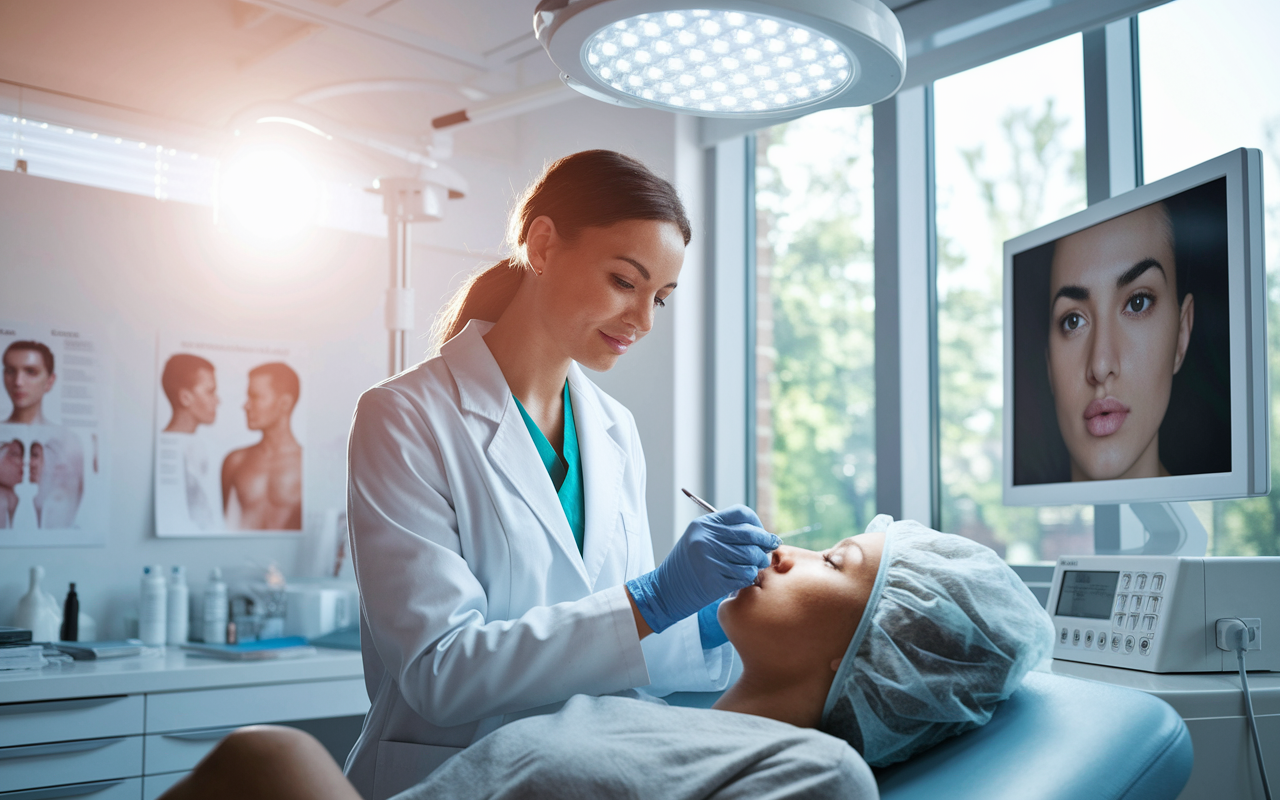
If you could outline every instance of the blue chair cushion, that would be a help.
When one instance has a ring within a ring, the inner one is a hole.
[[[1177,797],[1192,773],[1192,744],[1186,725],[1170,705],[1157,698],[1137,690],[1060,675],[1032,671],[1016,693],[1003,703],[987,725],[954,738],[907,761],[876,772],[882,800],[1172,800]]]

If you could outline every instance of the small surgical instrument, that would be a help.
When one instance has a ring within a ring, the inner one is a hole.
[[[717,513],[716,509],[704,500],[690,492],[682,487],[681,491],[694,502],[709,513]],[[821,523],[778,534],[779,538],[784,538],[810,532],[821,528]]]
[[[690,492],[686,489],[682,488],[681,491],[694,502],[709,513],[717,513],[716,509],[704,500]]]

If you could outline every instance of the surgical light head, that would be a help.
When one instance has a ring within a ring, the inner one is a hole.
[[[877,578],[863,616],[837,672],[824,707],[820,729],[850,742],[873,767],[899,762],[950,737],[987,723],[998,704],[1011,695],[1028,671],[1050,655],[1054,635],[1050,618],[1037,600],[1008,565],[989,548],[959,536],[936,532],[912,521],[895,522],[883,514],[872,521],[867,532],[884,531],[885,543]]]

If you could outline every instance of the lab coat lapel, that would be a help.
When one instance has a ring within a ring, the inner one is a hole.
[[[624,536],[618,521],[619,505],[625,468],[625,455],[622,448],[610,435],[611,422],[604,414],[593,392],[586,387],[586,381],[575,363],[570,369],[569,382],[578,435],[585,501],[585,527],[583,559],[589,586],[593,589],[609,553]]]
[[[487,451],[491,465],[503,477],[510,482],[516,493],[528,504],[543,526],[556,541],[583,578],[590,585],[571,529],[554,487],[514,401],[510,399],[497,431]]]
[[[440,348],[457,385],[461,407],[466,411],[480,415],[497,423],[497,429],[485,452],[493,469],[510,484],[517,496],[527,504],[551,538],[558,542],[566,557],[586,582],[587,576],[570,527],[556,492],[521,416],[502,373],[482,337],[493,324],[473,320],[456,336]]]

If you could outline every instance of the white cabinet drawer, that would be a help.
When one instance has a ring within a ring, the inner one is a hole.
[[[130,695],[0,705],[0,747],[4,747],[75,739],[100,738],[136,735],[143,733],[144,710],[145,704],[143,695]]]
[[[123,780],[103,781],[10,792],[0,793],[0,800],[53,800],[63,798],[86,798],[86,800],[140,800],[142,789],[142,778],[131,778]]]
[[[162,775],[152,775],[144,776],[142,790],[142,800],[155,800],[188,774],[188,772],[178,772]]]
[[[143,740],[141,736],[132,736],[27,745],[0,749],[0,788],[19,790],[45,786],[140,777],[142,773]]]
[[[229,733],[236,730],[235,726],[203,730],[185,731],[149,735],[145,737],[144,775],[152,775],[190,770]]]
[[[368,712],[369,702],[364,681],[360,677],[340,680],[304,682],[154,694],[148,695],[145,730],[149,734],[190,729],[193,721],[198,720],[201,727],[229,727],[285,721],[359,715]]]

